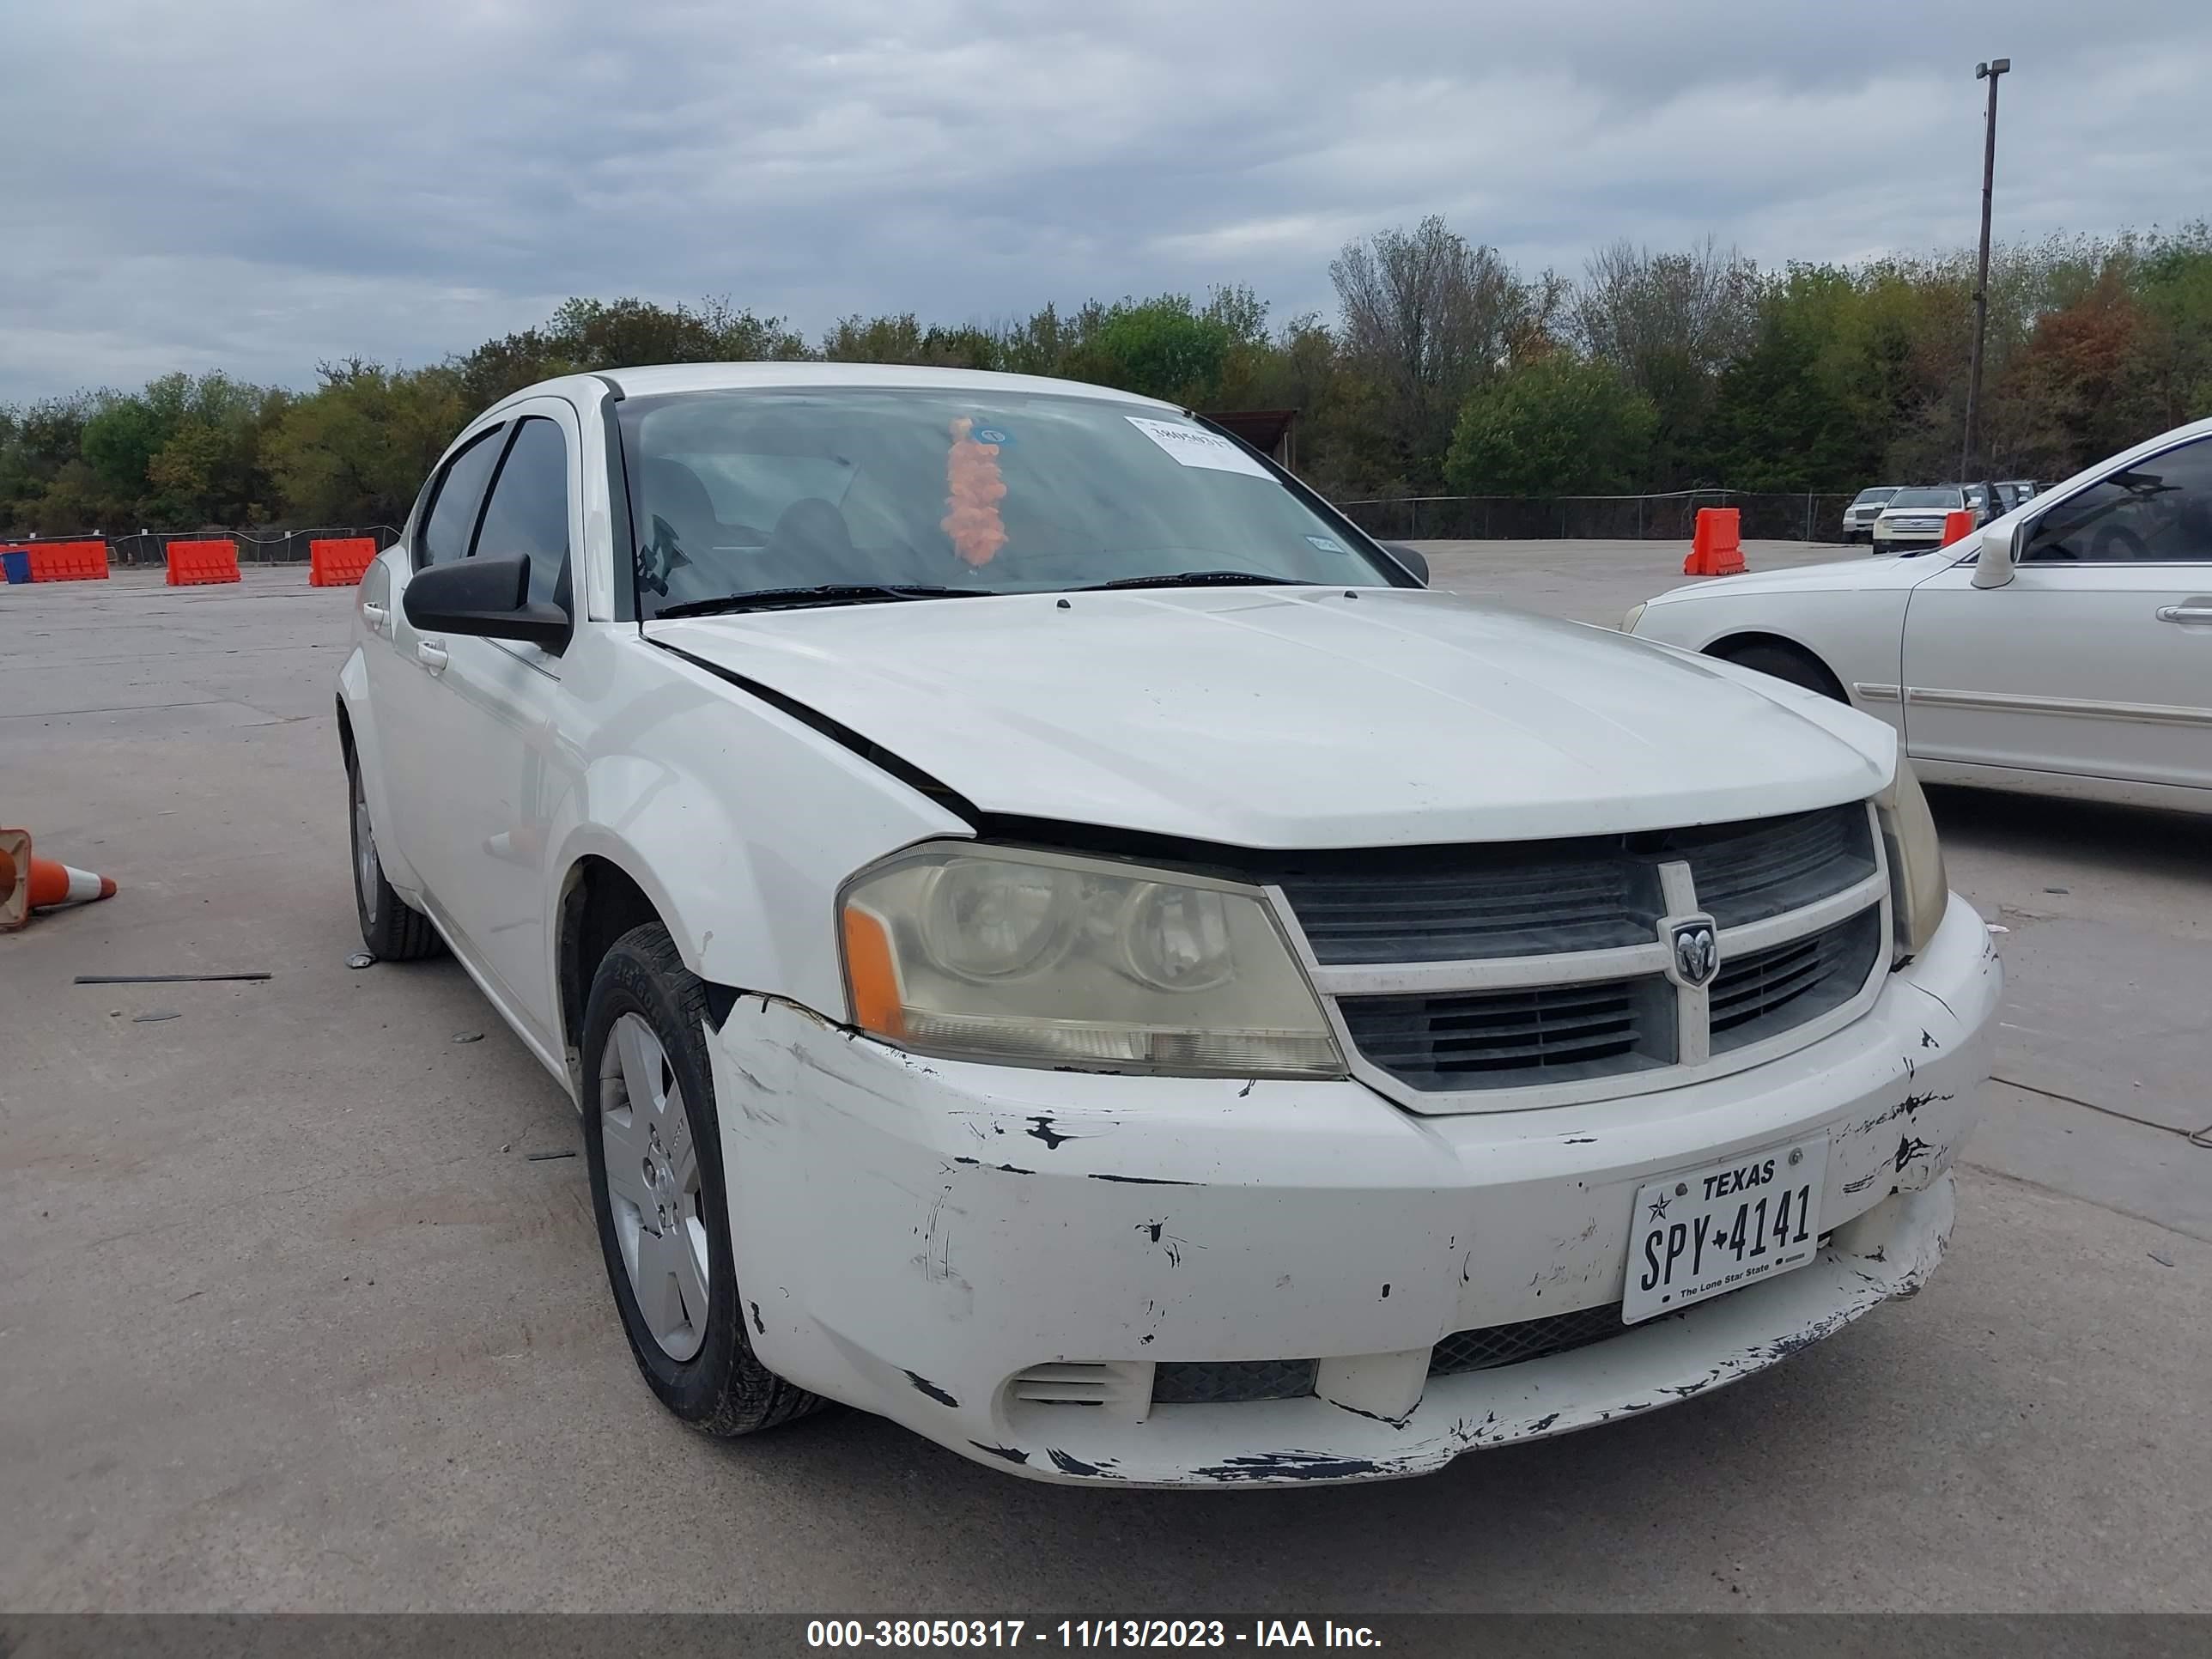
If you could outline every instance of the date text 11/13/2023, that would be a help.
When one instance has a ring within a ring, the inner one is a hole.
[[[1217,1619],[1087,1619],[1050,1622],[1012,1619],[966,1620],[938,1618],[925,1620],[817,1620],[807,1624],[807,1646],[818,1649],[1018,1648],[1035,1644],[1060,1649],[1224,1648],[1227,1647],[1370,1649],[1381,1646],[1381,1637],[1370,1626],[1300,1620],[1257,1620],[1247,1626]]]

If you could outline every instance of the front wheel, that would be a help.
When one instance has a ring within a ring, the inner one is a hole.
[[[740,1311],[716,1110],[702,1030],[708,1014],[704,985],[685,968],[665,928],[656,922],[635,927],[614,942],[597,969],[588,1001],[582,1045],[584,1137],[594,1211],[611,1289],[638,1367],[657,1397],[674,1415],[704,1432],[726,1437],[752,1432],[813,1412],[827,1402],[775,1376],[756,1357]]]

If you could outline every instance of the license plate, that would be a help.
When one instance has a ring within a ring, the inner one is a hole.
[[[1826,1135],[1735,1158],[1645,1184],[1637,1193],[1622,1320],[1632,1324],[1775,1276],[1810,1261],[1819,1249],[1819,1210],[1828,1143]]]

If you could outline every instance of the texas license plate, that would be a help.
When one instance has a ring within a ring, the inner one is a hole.
[[[1819,1249],[1819,1211],[1828,1142],[1826,1135],[1740,1157],[1645,1184],[1637,1194],[1623,1309],[1623,1322],[1632,1324],[1780,1274],[1811,1261]]]

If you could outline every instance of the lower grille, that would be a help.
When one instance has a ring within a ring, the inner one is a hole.
[[[1339,1006],[1352,1039],[1366,1060],[1413,1088],[1431,1091],[1503,1088],[1615,1075],[1670,1065],[1675,1057],[1675,1003],[1670,982],[1656,975],[1630,980],[1492,992],[1455,992],[1429,995],[1343,998]]]
[[[1300,1398],[1312,1394],[1318,1366],[1315,1360],[1262,1360],[1245,1362],[1192,1363],[1162,1363],[1156,1368],[1152,1400],[1153,1405],[1237,1403]]]
[[[1464,1331],[1444,1337],[1433,1348],[1428,1374],[1431,1376],[1459,1375],[1509,1365],[1558,1354],[1601,1341],[1622,1332],[1622,1305],[1618,1302],[1602,1306],[1498,1326]]]
[[[1736,1049],[1802,1024],[1849,1002],[1864,985],[1877,960],[1882,943],[1880,908],[1876,905],[1824,932],[1724,962],[1711,987],[1711,1049],[1716,1054]]]
[[[1030,1366],[1011,1380],[1009,1400],[1026,1405],[1102,1407],[1107,1415],[1142,1419],[1147,1406],[1150,1366],[1141,1363],[1087,1363],[1049,1362]]]

